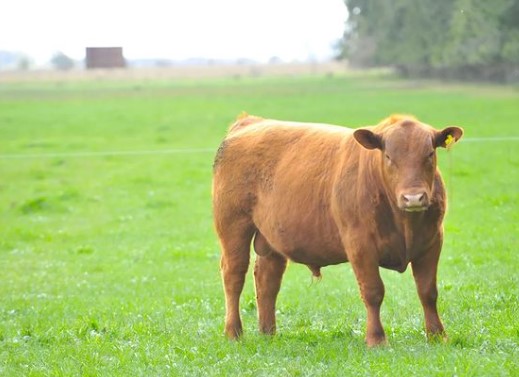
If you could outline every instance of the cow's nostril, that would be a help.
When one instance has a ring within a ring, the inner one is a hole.
[[[402,200],[405,205],[411,207],[422,206],[426,205],[427,200],[427,196],[425,192],[421,192],[423,193],[413,194],[406,194],[402,195]]]

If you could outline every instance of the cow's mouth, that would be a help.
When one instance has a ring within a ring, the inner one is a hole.
[[[426,211],[428,207],[424,206],[414,206],[410,207],[406,207],[402,209],[407,212],[421,212]]]

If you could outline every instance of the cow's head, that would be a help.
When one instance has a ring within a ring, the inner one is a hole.
[[[380,155],[382,175],[386,186],[390,191],[400,209],[410,212],[423,211],[429,207],[432,196],[433,186],[437,163],[436,148],[448,146],[462,137],[463,129],[453,126],[438,130],[426,125],[411,117],[390,117],[378,126],[368,129],[356,129],[353,135],[356,141],[365,148],[380,150]]]

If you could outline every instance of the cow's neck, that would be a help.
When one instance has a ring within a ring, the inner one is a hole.
[[[405,241],[407,258],[409,261],[413,255],[411,255],[415,249],[419,246],[422,240],[423,235],[422,231],[425,217],[425,212],[404,212],[398,209],[401,215],[401,224]]]

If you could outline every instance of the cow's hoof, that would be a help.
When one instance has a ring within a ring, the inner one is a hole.
[[[442,343],[446,343],[448,342],[448,338],[446,333],[445,332],[442,332],[438,333],[427,333],[427,339],[429,343],[435,343],[437,344]]]
[[[367,337],[366,340],[366,345],[370,348],[372,348],[382,346],[387,346],[388,344],[387,340],[386,340],[385,336],[381,337]]]
[[[259,332],[264,335],[271,336],[275,335],[276,331],[276,326],[274,325],[260,325],[259,328]]]
[[[237,340],[243,335],[243,331],[241,327],[235,328],[237,327],[230,327],[232,328],[227,328],[225,329],[225,333],[226,337],[230,340]]]

